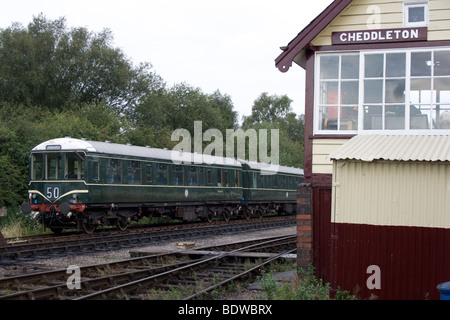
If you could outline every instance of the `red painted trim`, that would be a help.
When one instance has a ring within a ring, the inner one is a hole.
[[[286,46],[282,47],[283,52],[275,60],[275,66],[282,72],[287,72],[292,65],[293,60],[297,54],[306,48],[309,44],[324,28],[328,26],[331,21],[341,13],[353,0],[335,0],[318,16],[305,28]]]
[[[332,234],[331,239],[333,243],[332,266],[333,270],[331,278],[324,281],[330,282],[333,288],[339,286],[343,290],[349,290],[354,293],[357,287],[359,298],[368,298],[373,294],[379,299],[416,299],[421,300],[428,299],[440,299],[440,294],[436,287],[440,283],[450,281],[450,229],[438,228],[396,226],[379,226],[358,224],[332,223]],[[373,272],[367,273],[367,268],[372,265],[380,267],[380,279],[381,289],[369,289],[366,282]]]

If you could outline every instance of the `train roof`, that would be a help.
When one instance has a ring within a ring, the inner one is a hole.
[[[265,163],[251,161],[241,160],[240,159],[241,163],[248,165],[250,169],[259,171],[263,174],[273,174],[280,173],[296,175],[304,175],[304,170],[299,168],[290,167],[278,165],[269,164]]]
[[[118,155],[157,159],[172,161],[176,163],[189,163],[198,164],[202,163],[229,166],[240,167],[245,164],[251,169],[260,171],[267,174],[282,173],[288,174],[303,175],[303,169],[296,168],[277,165],[270,165],[263,163],[230,158],[226,158],[201,154],[175,151],[171,150],[122,144],[107,142],[91,141],[83,139],[77,139],[69,137],[59,138],[49,140],[42,143],[33,148],[31,152],[38,151],[84,151],[94,153]]]
[[[219,157],[215,156],[193,153],[163,149],[130,145],[131,144],[122,144],[107,142],[92,141],[67,137],[63,138],[58,138],[46,141],[33,148],[32,151],[84,151],[93,153],[108,154],[156,159],[172,161],[175,163],[185,163],[199,164],[203,163],[228,166],[241,167],[241,165],[236,159]]]

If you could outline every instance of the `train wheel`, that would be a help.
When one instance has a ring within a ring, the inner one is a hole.
[[[115,223],[115,224],[118,229],[122,231],[126,230],[128,226],[128,222],[127,219],[117,219]]]
[[[222,214],[225,221],[229,221],[230,219],[230,212],[226,211],[225,210]]]
[[[95,231],[96,227],[97,226],[88,222],[86,223],[82,223],[81,226],[83,231],[87,234],[91,234]]]
[[[207,215],[206,220],[211,223],[212,222],[214,217],[212,213],[210,211]]]
[[[251,216],[251,211],[247,209],[244,209],[244,216],[246,220],[250,220]]]
[[[64,229],[62,228],[54,228],[50,227],[50,229],[53,233],[57,235],[61,234]]]

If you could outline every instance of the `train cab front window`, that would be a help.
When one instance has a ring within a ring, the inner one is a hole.
[[[47,154],[46,169],[46,176],[47,180],[54,180],[63,179],[62,168],[62,160],[61,155],[60,153],[56,153],[54,154]]]

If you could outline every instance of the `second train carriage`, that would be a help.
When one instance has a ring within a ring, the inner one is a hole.
[[[295,186],[303,179],[303,171],[299,169],[280,167],[279,173],[272,175],[262,175],[256,163],[203,155],[202,162],[193,161],[188,164],[177,164],[172,161],[172,151],[168,150],[104,142],[90,141],[68,138],[59,138],[44,142],[32,149],[30,156],[30,168],[29,201],[23,204],[22,210],[38,217],[44,225],[57,232],[65,228],[81,228],[89,234],[99,225],[115,225],[120,229],[125,229],[130,220],[136,220],[143,216],[168,216],[185,220],[200,218],[210,220],[216,216],[222,216],[227,220],[234,215],[243,215],[248,218],[253,214],[260,215],[271,209],[290,213],[295,212]]]

